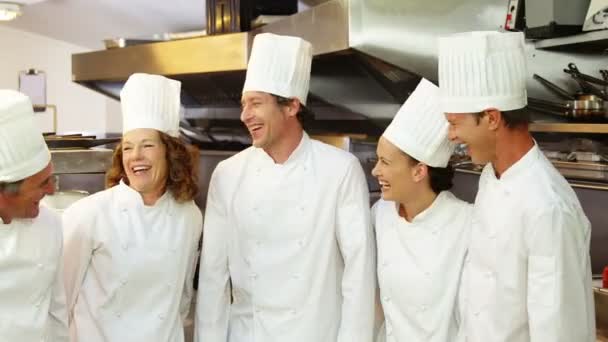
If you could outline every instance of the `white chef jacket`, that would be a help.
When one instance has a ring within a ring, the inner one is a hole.
[[[466,308],[465,321],[467,341],[472,342],[586,342],[595,341],[595,324],[589,251],[591,227],[572,188],[535,145],[526,155],[513,165],[497,180],[491,163],[485,167],[480,178],[479,191],[476,198],[470,247],[464,275]]]
[[[3,224],[0,220],[0,342],[68,342],[68,335],[66,301],[63,286],[61,258],[62,241],[61,220],[49,209],[41,206],[38,217],[31,219],[15,219],[9,224]]]
[[[459,332],[459,321],[457,301],[462,268],[467,250],[472,214],[472,205],[457,198],[449,191],[443,191],[436,198],[432,205],[409,222],[399,215],[397,203],[380,199],[371,210],[376,235],[378,256],[378,276],[382,306],[385,316],[386,342],[453,342],[457,340]]]
[[[184,342],[183,321],[187,316],[193,293],[193,278],[197,255],[197,249],[202,227],[202,214],[193,201],[179,204],[168,191],[151,207],[145,206],[140,194],[125,184],[121,183],[112,188],[96,193],[73,204],[63,213],[64,229],[64,252],[66,293],[68,300],[71,342],[123,342]]]
[[[196,342],[371,342],[373,333],[375,309],[375,253],[369,211],[369,195],[365,177],[359,161],[351,154],[311,139],[304,133],[301,142],[284,164],[276,164],[262,149],[251,147],[219,164],[212,175],[206,209],[196,320]]]

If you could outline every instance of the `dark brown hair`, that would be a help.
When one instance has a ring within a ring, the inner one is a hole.
[[[177,202],[183,203],[194,199],[198,193],[198,170],[199,150],[194,146],[185,143],[178,138],[173,137],[159,131],[160,140],[166,146],[166,158],[168,170],[168,174],[166,186]],[[113,154],[112,165],[106,174],[106,187],[109,188],[118,184],[122,179],[125,184],[129,183],[125,173],[122,158],[122,142],[116,146]]]
[[[525,107],[520,109],[505,111],[500,111],[501,115],[503,122],[504,120],[506,128],[514,128],[520,126],[529,124],[531,121],[531,116],[529,111]],[[477,122],[478,124],[482,117],[486,115],[485,110],[484,112],[474,113]]]
[[[302,103],[300,105],[300,109],[297,115],[298,120],[302,126],[302,127],[306,127],[310,122],[314,120],[314,113]],[[280,96],[272,94],[275,98],[279,106],[288,106],[295,99]]]
[[[432,167],[425,164],[428,169],[429,179],[432,190],[437,195],[443,191],[451,189],[453,187],[454,169],[449,163],[446,168],[436,167]],[[415,165],[421,162],[408,155],[409,158],[412,164],[410,165]]]

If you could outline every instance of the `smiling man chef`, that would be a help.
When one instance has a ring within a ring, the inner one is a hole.
[[[212,175],[207,202],[197,308],[196,341],[201,342],[368,342],[372,340],[374,321],[375,276],[374,272],[375,256],[370,220],[368,190],[364,173],[359,162],[353,155],[311,139],[304,131],[298,117],[305,105],[308,92],[312,54],[312,44],[297,37],[260,34],[255,37],[242,96],[242,120],[251,133],[253,146],[219,164]]]
[[[2,220],[0,230],[0,341],[39,342],[68,342],[66,305],[61,270],[62,231],[60,219],[48,209],[40,206],[40,200],[46,195],[54,193],[54,187],[50,154],[39,129],[36,127],[32,104],[27,96],[12,90],[0,90],[0,216]]]
[[[524,108],[527,102],[525,83],[527,79],[523,33],[471,32],[441,38],[439,46],[439,77],[442,107],[450,124],[449,137],[456,142],[466,143],[473,163],[486,164],[481,175],[475,203],[468,262],[464,272],[465,328],[467,341],[532,342],[595,342],[595,334],[589,249],[591,227],[572,188],[544,155],[528,131],[528,116]]]

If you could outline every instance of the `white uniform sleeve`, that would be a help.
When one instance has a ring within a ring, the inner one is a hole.
[[[58,266],[54,278],[49,310],[48,324],[46,342],[69,342],[67,308],[65,292],[63,281],[63,267],[62,256],[60,251],[57,262]],[[58,220],[57,237],[57,243],[61,251],[61,248],[63,241],[60,222]]]
[[[375,267],[376,263],[375,246],[371,226],[369,203],[369,193],[365,177],[361,166],[357,160],[353,159],[339,189],[337,220],[337,238],[345,266],[342,282],[342,293],[343,297],[342,316],[337,342],[367,342],[372,341],[374,337],[376,283]]]
[[[595,323],[592,293],[590,259],[589,255],[590,225],[584,214],[573,212],[568,208],[555,206],[538,214],[527,223],[528,271],[528,283],[527,300],[531,342],[543,342],[547,341],[562,342],[577,341],[586,342],[595,341]]]
[[[228,241],[230,229],[224,200],[221,196],[218,179],[220,172],[220,163],[211,177],[205,213],[203,232],[203,243],[200,264],[195,327],[195,342],[227,342],[230,303],[230,289],[228,263]]]
[[[73,325],[74,313],[74,308],[78,299],[80,289],[91,260],[94,248],[94,240],[92,234],[93,229],[90,215],[86,212],[79,212],[79,209],[72,210],[75,207],[69,207],[62,215],[64,232],[63,260],[64,266],[63,277],[68,310],[68,320],[71,330],[75,329]]]
[[[202,216],[199,210],[195,209],[194,215],[191,219],[193,223],[195,231],[192,237],[190,254],[188,258],[189,262],[186,274],[184,286],[180,303],[180,314],[183,322],[186,320],[189,313],[194,291],[193,282],[198,256],[198,246],[202,230]]]

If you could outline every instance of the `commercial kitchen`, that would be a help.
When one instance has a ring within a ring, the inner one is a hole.
[[[241,120],[243,87],[255,37],[265,33],[299,37],[311,43],[313,56],[307,107],[315,116],[304,128],[312,139],[331,144],[356,156],[365,172],[371,206],[382,197],[381,185],[372,173],[377,160],[378,140],[423,78],[439,85],[438,38],[467,31],[524,32],[525,46],[527,105],[524,110],[532,117],[528,128],[540,150],[572,187],[591,225],[590,255],[597,341],[608,341],[608,0],[455,0],[435,1],[399,0],[183,0],[170,2],[101,0],[89,5],[77,0],[0,0],[0,89],[15,89],[29,96],[51,154],[56,191],[41,202],[60,213],[71,204],[105,189],[105,176],[112,163],[112,155],[122,136],[120,102],[122,90],[130,76],[137,73],[160,75],[181,82],[179,138],[199,148],[198,182],[199,192],[194,202],[205,216],[210,181],[217,164],[250,147],[252,138]],[[474,203],[483,166],[472,163],[465,146],[457,146],[449,161],[455,170],[452,192],[460,199]],[[186,341],[193,340],[195,302],[184,324]]]

